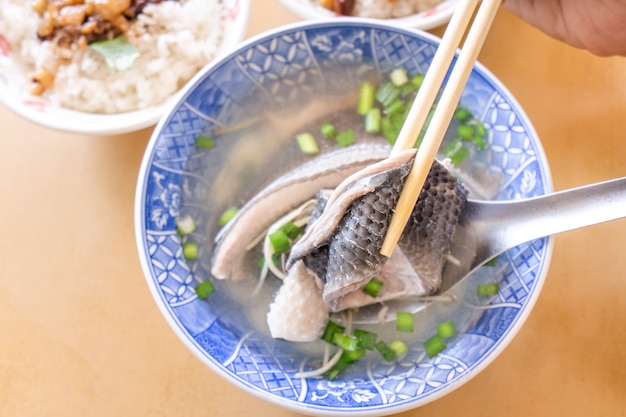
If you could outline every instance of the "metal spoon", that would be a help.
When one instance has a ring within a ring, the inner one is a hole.
[[[478,268],[507,250],[526,242],[551,235],[608,221],[626,217],[626,177],[523,200],[509,201],[468,201],[459,221],[451,247],[450,254],[455,261],[448,261],[443,270],[441,286],[436,294],[444,295]],[[359,309],[353,316],[353,322],[362,324],[393,320],[397,311],[419,312],[428,305],[429,301],[410,299],[400,299],[383,303],[388,309],[386,315],[381,318],[381,305],[370,306]]]

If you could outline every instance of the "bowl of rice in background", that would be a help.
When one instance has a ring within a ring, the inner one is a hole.
[[[329,0],[279,0],[282,4],[294,13],[304,19],[325,19],[344,15],[367,18],[383,19],[396,26],[428,30],[438,27],[448,22],[451,17],[458,0],[351,0],[347,1]]]
[[[332,158],[328,148],[348,151],[367,145],[360,118],[354,124],[355,142],[338,143],[350,131],[337,128],[336,142],[325,137],[321,127],[339,113],[358,118],[356,107],[362,81],[377,79],[386,87],[399,67],[409,75],[403,78],[402,90],[427,71],[441,39],[424,31],[398,27],[381,20],[346,17],[333,19],[301,21],[262,33],[244,41],[237,49],[202,69],[184,88],[181,97],[158,122],[147,145],[139,171],[135,197],[135,237],[142,270],[154,300],[171,329],[200,362],[244,392],[299,413],[321,416],[376,416],[397,413],[425,405],[459,388],[487,367],[515,337],[536,304],[549,268],[553,239],[549,237],[529,242],[500,255],[495,262],[476,271],[454,293],[455,302],[432,305],[415,316],[415,330],[400,333],[393,322],[368,328],[383,343],[402,342],[407,349],[390,359],[373,348],[338,372],[308,374],[325,369],[341,351],[321,338],[302,342],[275,336],[268,327],[270,314],[285,283],[275,276],[259,277],[266,264],[259,261],[257,244],[240,237],[236,242],[250,251],[248,262],[230,259],[233,267],[247,268],[245,273],[219,279],[213,268],[224,215],[252,200],[267,185],[296,166],[318,166]],[[469,151],[456,172],[467,180],[471,198],[502,200],[524,199],[552,192],[551,172],[540,141],[528,117],[508,89],[479,62],[473,69],[458,105],[473,117],[467,126],[482,126],[484,145]],[[281,315],[285,325],[316,316],[321,309],[309,309],[298,295],[316,293],[315,290],[294,291],[293,312]],[[438,335],[438,324],[450,322],[456,324],[456,333],[449,332],[439,353],[431,354],[428,341]],[[253,218],[253,223],[267,224],[258,217],[272,211],[276,219],[289,210],[284,193]],[[309,154],[298,145],[302,132],[312,135],[321,152]],[[447,137],[441,149],[460,141]],[[389,145],[380,135],[370,139]],[[486,284],[490,291],[477,291]]]
[[[134,131],[154,125],[162,115],[170,102],[175,101],[181,87],[203,67],[219,56],[230,51],[245,37],[251,0],[181,0],[145,1],[137,0],[81,1],[79,5],[55,6],[55,0],[42,1],[0,0],[0,102],[28,120],[50,128],[77,133],[111,135]],[[110,29],[112,25],[101,18],[106,10],[96,18],[89,13],[98,2],[103,7],[133,7],[136,15],[116,20],[113,26],[117,36],[91,43],[94,35],[79,36],[84,33]],[[73,17],[79,16],[73,27],[69,26],[47,37],[39,36],[55,17],[64,13],[71,25]],[[119,27],[126,29],[119,37]]]

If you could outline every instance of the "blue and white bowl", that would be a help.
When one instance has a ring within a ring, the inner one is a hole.
[[[500,256],[495,267],[484,268],[469,281],[496,280],[501,284],[499,294],[485,301],[468,290],[462,304],[454,311],[460,332],[443,352],[429,360],[419,339],[410,343],[408,354],[392,364],[372,353],[335,380],[295,378],[297,371],[310,368],[320,359],[319,352],[294,348],[291,343],[271,339],[262,324],[267,303],[258,305],[246,298],[251,288],[215,280],[217,293],[203,300],[197,297],[194,286],[210,277],[210,256],[220,214],[242,196],[241,186],[252,192],[268,179],[256,173],[255,166],[264,162],[264,150],[283,146],[277,136],[259,134],[256,139],[243,145],[234,139],[228,144],[216,142],[214,150],[196,149],[196,137],[227,127],[263,118],[264,111],[279,111],[304,98],[341,96],[352,90],[364,74],[385,74],[402,65],[411,72],[426,72],[440,39],[426,33],[356,18],[304,22],[276,29],[252,38],[222,59],[208,66],[186,85],[181,98],[158,123],[147,147],[138,179],[135,210],[137,246],[147,282],[164,317],[188,348],[207,366],[246,392],[295,411],[315,415],[385,415],[417,407],[444,396],[470,380],[496,358],[511,341],[528,316],[539,295],[550,262],[552,238],[544,238],[519,246]],[[488,129],[488,149],[469,164],[497,181],[491,197],[504,200],[538,196],[552,191],[550,172],[539,139],[526,115],[508,91],[487,69],[477,64],[460,100]],[[200,244],[200,261],[188,262],[183,258],[181,237],[176,233],[175,220],[181,214],[191,214],[198,226],[192,237]],[[226,154],[236,148],[247,157],[246,167],[233,167]],[[243,186],[227,179],[246,174]],[[347,65],[337,84],[337,64]],[[251,308],[240,308],[241,303],[248,303]]]

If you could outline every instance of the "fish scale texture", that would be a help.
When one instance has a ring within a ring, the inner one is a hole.
[[[437,289],[446,260],[457,223],[466,203],[467,197],[467,192],[454,175],[441,164],[435,163],[431,169],[417,202],[398,243],[399,247],[413,266],[425,285],[433,291]]]
[[[363,286],[383,267],[387,258],[379,253],[389,226],[389,220],[397,203],[408,172],[407,166],[388,171],[388,180],[375,190],[355,200],[345,214],[334,234],[328,242],[328,259],[325,272],[324,299],[332,308],[336,307],[341,297]],[[430,170],[423,188],[398,245],[410,262],[426,288],[433,292],[437,289],[456,225],[465,204],[467,193],[456,177],[442,164],[435,162]],[[320,255],[320,247],[316,255]]]

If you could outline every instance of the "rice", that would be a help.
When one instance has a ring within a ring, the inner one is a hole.
[[[418,13],[429,9],[439,4],[443,0],[397,0],[393,1],[385,0],[356,0],[355,7],[353,12],[355,16],[374,18],[396,18],[403,17]]]
[[[54,85],[43,93],[43,97],[54,105],[91,113],[116,113],[142,109],[161,104],[184,85],[196,72],[215,57],[222,41],[225,23],[225,10],[221,1],[199,0],[179,0],[147,5],[132,25],[132,29],[125,34],[126,39],[137,48],[140,54],[129,70],[117,71],[109,67],[102,56],[90,48],[79,50],[73,47],[69,63],[60,65],[55,74]],[[31,9],[29,0],[0,0],[2,15],[0,19],[0,32],[11,44],[14,56],[24,65],[28,73],[33,73],[51,62],[58,50],[50,41],[41,42],[37,37],[38,15]]]
[[[431,9],[444,0],[354,0],[354,7],[350,13],[353,16],[383,19],[404,17]],[[324,4],[324,0],[314,0]]]

